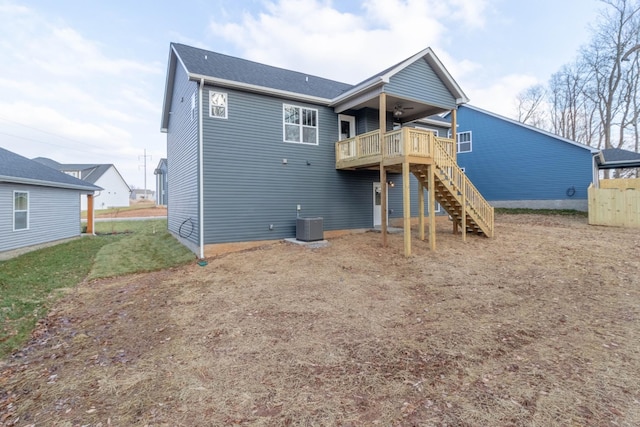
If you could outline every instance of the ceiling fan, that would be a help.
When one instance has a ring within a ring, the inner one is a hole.
[[[405,111],[405,110],[409,110],[415,108],[413,107],[403,107],[402,104],[398,103],[397,103],[394,108],[394,109],[393,113],[394,117],[398,118],[404,115]]]

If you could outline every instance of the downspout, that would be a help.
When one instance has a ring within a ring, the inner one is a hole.
[[[199,258],[204,259],[204,223],[203,219],[204,213],[204,192],[203,185],[204,187],[203,174],[203,99],[204,78],[201,77],[199,87],[199,109],[198,114],[199,118],[198,123],[198,145],[199,143],[198,151],[199,161],[198,159],[199,167],[198,177],[199,185],[199,241],[200,251]]]

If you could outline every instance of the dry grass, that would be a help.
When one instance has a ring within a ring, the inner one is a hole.
[[[402,235],[391,235],[389,248],[380,248],[380,234],[368,233],[333,239],[327,248],[310,249],[283,243],[211,259],[205,268],[195,264],[179,269],[84,284],[68,295],[39,327],[30,346],[14,356],[0,372],[0,425],[192,425],[495,426],[640,425],[640,231],[586,226],[585,218],[499,215],[495,240],[471,237],[466,244],[451,234],[449,223],[439,223],[438,250],[430,253],[428,244],[414,240],[414,257],[402,258]]]

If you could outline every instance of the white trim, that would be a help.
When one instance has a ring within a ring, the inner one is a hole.
[[[199,108],[197,116],[198,116],[198,153],[199,157],[198,161],[199,169],[198,173],[199,189],[199,221],[198,219],[199,227],[199,241],[200,253],[199,258],[204,259],[204,190],[203,167],[204,163],[203,158],[203,147],[204,143],[203,132],[203,97],[204,81],[201,79],[199,87]]]
[[[446,128],[451,128],[451,124],[450,122],[440,121],[434,119],[426,118],[422,118],[424,119],[419,119],[413,122],[415,125],[424,124]]]
[[[190,80],[199,81],[203,80],[206,84],[228,88],[237,89],[242,89],[247,91],[259,93],[281,97],[306,102],[314,103],[324,105],[329,105],[331,99],[301,94],[293,92],[240,82],[212,77],[199,74],[190,73],[188,75]]]
[[[288,143],[311,145],[315,146],[319,145],[319,113],[318,109],[306,107],[298,105],[283,103],[282,106],[282,122],[283,138],[283,142]],[[285,122],[285,111],[287,107],[295,108],[299,110],[299,117],[300,123],[298,124]],[[287,140],[286,135],[286,125],[292,126],[297,125],[300,131],[300,141]],[[315,112],[315,126],[304,125],[302,121],[303,110],[307,110]],[[315,143],[311,142],[307,142],[303,141],[304,127],[309,128],[315,128]]]
[[[344,121],[348,122],[352,128],[354,136],[355,136],[356,132],[356,117],[351,115],[339,114],[338,115],[338,140],[341,141],[342,139],[341,126],[341,122]],[[347,137],[350,138],[351,136]]]
[[[13,190],[13,199],[12,204],[13,206],[12,215],[13,231],[24,231],[30,229],[30,192],[21,190]],[[16,194],[26,194],[27,206],[26,210],[16,210]],[[26,212],[26,227],[22,228],[16,229],[16,212]]]

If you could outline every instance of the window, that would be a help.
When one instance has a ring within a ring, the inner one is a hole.
[[[465,132],[461,132],[457,134],[457,153],[464,153],[472,151],[472,134],[470,130]]]
[[[312,109],[290,105],[283,104],[283,127],[284,141],[318,145],[318,139],[317,116],[318,113],[316,109]]]
[[[28,229],[29,225],[29,205],[28,201],[29,197],[29,192],[24,192],[14,191],[14,231],[19,230],[23,230]]]
[[[228,98],[226,93],[219,92],[213,91],[209,91],[210,99],[210,117],[220,118],[227,119],[227,102]]]

